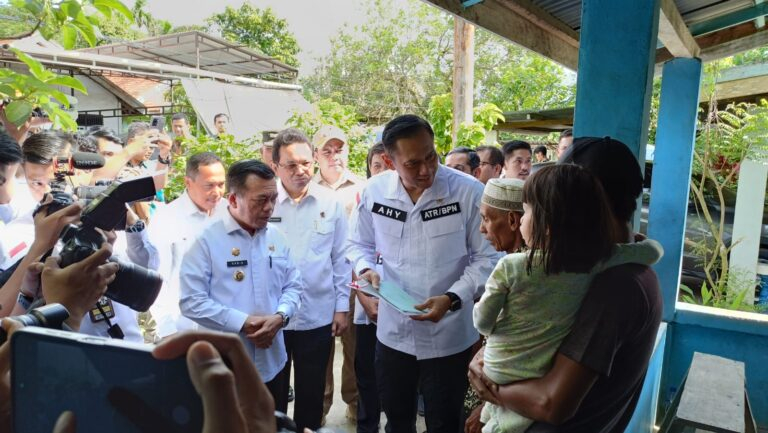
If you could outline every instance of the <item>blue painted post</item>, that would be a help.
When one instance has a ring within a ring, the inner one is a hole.
[[[657,41],[660,0],[583,0],[580,39],[574,129],[574,136],[610,136],[626,143],[640,161],[644,162],[649,120],[649,110]]]
[[[661,286],[664,302],[663,320],[669,321],[673,319],[678,295],[689,193],[689,186],[691,171],[702,66],[700,59],[677,58],[666,63],[663,68],[660,108],[659,112],[649,213],[648,236],[660,242],[665,250],[664,256],[655,267]]]

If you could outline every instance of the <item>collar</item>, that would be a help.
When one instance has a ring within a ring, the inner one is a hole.
[[[226,234],[231,234],[239,231],[241,232],[250,238],[258,236],[268,230],[269,226],[268,224],[265,228],[256,230],[252,237],[249,232],[240,226],[240,224],[235,220],[230,211],[229,206],[227,206],[223,213],[221,220],[224,226]]]
[[[184,215],[188,216],[193,215],[200,214],[206,217],[209,217],[209,215],[199,209],[188,194],[187,189],[176,199],[179,201],[179,205]],[[210,216],[216,215],[217,213],[221,211],[222,205],[222,201],[226,201],[223,197],[217,204]]]
[[[432,186],[424,191],[419,201],[425,202],[429,200],[440,200],[450,197],[449,177],[451,173],[443,165],[438,166]],[[395,170],[389,170],[386,175],[389,175],[389,179],[387,179],[387,187],[385,191],[385,198],[399,200],[408,203],[412,203],[409,195],[402,183],[401,179]]]
[[[277,187],[278,193],[277,202],[282,203],[287,200],[294,201],[290,196],[287,191],[283,185],[281,180],[277,179]],[[299,203],[304,202],[307,198],[317,199],[317,195],[318,191],[316,182],[310,181],[307,193],[302,199]]]
[[[354,185],[361,182],[347,169],[345,169],[342,173],[338,181],[333,184],[328,183],[322,176],[321,172],[319,171],[315,174],[314,179],[317,183],[321,185],[329,188],[333,190],[337,190],[347,185]]]

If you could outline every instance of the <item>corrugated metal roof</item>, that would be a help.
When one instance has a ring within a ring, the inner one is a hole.
[[[675,0],[676,3],[686,23],[689,24],[706,21],[717,16],[755,5],[753,0]],[[581,22],[581,0],[532,0],[533,3],[550,14],[575,30],[579,30]]]

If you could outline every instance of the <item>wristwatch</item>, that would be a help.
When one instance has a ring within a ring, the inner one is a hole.
[[[290,317],[285,313],[281,311],[277,311],[276,314],[281,316],[282,318],[282,328],[284,328],[288,326],[290,319]]]
[[[448,296],[451,301],[450,308],[448,310],[453,312],[459,310],[462,306],[462,302],[460,297],[454,293],[452,292],[446,292],[445,295]]]
[[[170,153],[167,158],[163,159],[160,155],[158,155],[157,160],[159,163],[166,165],[171,165],[172,159]]]

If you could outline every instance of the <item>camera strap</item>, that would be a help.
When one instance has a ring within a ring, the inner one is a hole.
[[[107,332],[110,337],[114,339],[124,339],[124,334],[118,323],[112,324],[108,314],[104,310],[101,302],[97,302],[96,307],[99,311],[104,319],[108,327]]]

